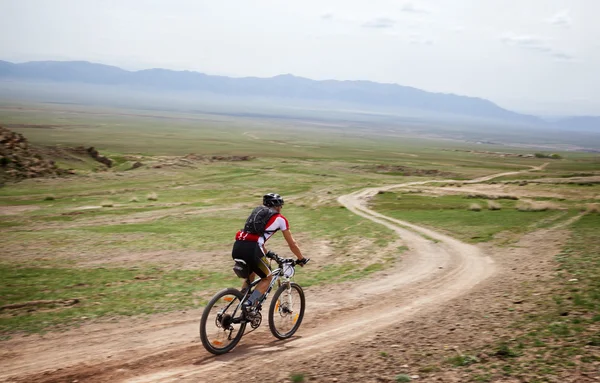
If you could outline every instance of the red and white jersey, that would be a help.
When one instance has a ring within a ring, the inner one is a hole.
[[[250,241],[254,242],[258,242],[261,247],[269,238],[279,230],[289,230],[290,226],[288,220],[281,214],[277,213],[271,217],[267,223],[264,234],[263,235],[248,233],[242,230],[238,231],[236,235],[236,240]]]

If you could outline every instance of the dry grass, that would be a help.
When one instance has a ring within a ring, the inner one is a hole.
[[[552,210],[559,210],[560,206],[554,203],[547,201],[521,201],[516,206],[517,210],[525,212],[534,212]]]
[[[101,202],[101,206],[104,207],[112,207],[114,206],[114,202],[109,200],[105,200]]]
[[[466,196],[466,198],[481,199],[495,199],[495,197],[487,194],[477,193],[471,193]]]
[[[146,200],[152,201],[156,201],[158,200],[158,196],[157,193],[153,192],[152,192],[148,194],[146,198],[148,199]]]
[[[501,205],[497,202],[493,201],[487,201],[489,211],[490,210],[499,210],[501,209]]]
[[[139,202],[139,200],[137,196],[134,196],[130,198],[129,202]]]
[[[480,205],[476,203],[472,203],[469,207],[469,210],[472,211],[481,211],[482,209],[481,205]]]
[[[596,203],[591,203],[586,205],[586,213],[600,213],[600,204]]]

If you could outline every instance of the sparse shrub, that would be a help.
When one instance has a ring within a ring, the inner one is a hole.
[[[493,201],[487,201],[488,203],[488,209],[491,210],[499,210],[501,209],[501,205],[497,202]]]
[[[44,199],[44,201],[52,201],[56,199],[55,196],[49,195],[48,197],[47,195]]]
[[[540,153],[536,153],[533,155],[537,158],[541,158],[558,159],[562,159],[562,156],[556,153],[548,154]]]
[[[482,209],[481,205],[480,205],[476,203],[472,203],[469,207],[469,210],[472,211],[481,211]]]
[[[547,201],[520,201],[516,207],[518,211],[529,212],[538,212],[556,209],[560,209],[557,205]]]
[[[511,358],[520,356],[519,355],[519,353],[510,348],[507,343],[504,343],[500,344],[495,353],[495,355],[502,358],[511,357]]]
[[[111,201],[107,200],[103,201],[102,200],[101,206],[104,207],[113,207],[114,205],[115,204]]]
[[[398,382],[402,383],[407,382],[411,382],[412,379],[408,375],[404,374],[400,374],[395,377],[395,381]]]
[[[464,366],[466,366],[477,363],[480,361],[477,357],[470,355],[457,355],[455,356],[447,359],[447,362],[457,367]]]
[[[440,370],[440,368],[434,365],[429,365],[427,366],[421,367],[419,370],[419,372],[426,373],[439,372]]]
[[[131,196],[130,202],[139,202],[139,200],[137,196],[133,196],[132,198]]]
[[[521,201],[516,205],[516,209],[519,211],[526,212],[535,211],[531,202]]]
[[[293,373],[295,374],[291,374],[290,379],[291,379],[293,383],[299,383],[304,382],[305,378],[304,374],[300,373]]]
[[[496,197],[498,198],[496,199],[503,199],[516,200],[520,199],[518,197],[509,195],[501,195]]]
[[[152,201],[156,201],[158,200],[158,196],[157,193],[153,192],[152,192],[147,195],[147,200]]]
[[[465,197],[468,199],[486,199],[488,196],[484,194],[474,193],[476,194],[469,194]]]
[[[387,352],[383,351],[378,354],[383,357],[388,357],[389,355]]]
[[[596,203],[591,203],[587,205],[586,209],[586,213],[600,213],[600,204]]]
[[[588,340],[588,345],[596,347],[600,347],[600,337],[596,336],[595,337],[591,337],[593,338],[589,341]]]

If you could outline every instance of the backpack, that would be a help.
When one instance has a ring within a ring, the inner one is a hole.
[[[254,209],[246,221],[243,231],[249,233],[255,234],[264,235],[267,223],[273,215],[278,213],[274,210],[265,206],[260,206]]]

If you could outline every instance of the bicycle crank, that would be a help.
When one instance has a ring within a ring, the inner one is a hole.
[[[250,324],[253,329],[255,329],[259,327],[262,321],[262,316],[260,312],[255,312],[257,313],[254,313],[250,321]]]

